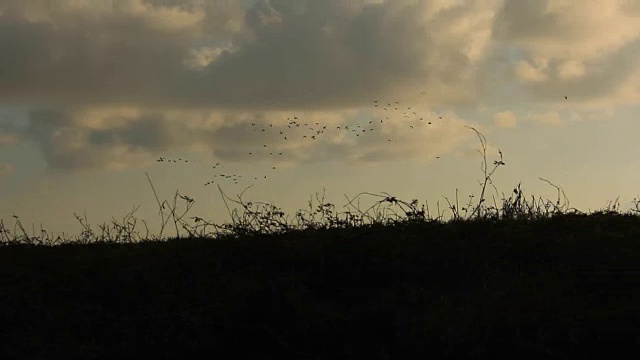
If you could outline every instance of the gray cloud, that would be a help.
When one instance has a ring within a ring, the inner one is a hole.
[[[0,177],[12,175],[14,171],[14,167],[13,164],[9,163],[0,163]]]
[[[582,2],[563,3],[544,0],[507,0],[497,13],[492,29],[494,41],[503,48],[513,48],[524,52],[525,59],[512,65],[511,71],[505,74],[511,79],[515,78],[521,86],[538,99],[546,101],[560,101],[566,95],[587,105],[589,101],[598,102],[607,101],[611,103],[637,103],[640,99],[640,64],[637,60],[640,54],[640,13],[625,0],[604,1],[600,0],[586,0]],[[620,99],[623,89],[630,86],[635,89],[632,93],[626,92],[624,99]]]
[[[380,0],[300,0],[208,1],[197,7],[195,2],[173,1],[180,6],[164,7],[151,0],[110,1],[108,6],[88,6],[79,0],[0,0],[0,103],[35,105],[45,110],[31,112],[31,124],[24,130],[6,129],[4,137],[35,140],[53,169],[90,169],[117,168],[140,163],[163,152],[204,147],[221,160],[249,161],[248,152],[260,145],[290,151],[292,162],[321,161],[337,158],[359,163],[438,152],[459,142],[467,130],[425,128],[422,132],[408,133],[406,127],[390,127],[351,143],[337,132],[312,142],[298,138],[285,142],[273,131],[256,136],[252,122],[264,127],[271,122],[276,130],[287,130],[285,111],[305,112],[334,127],[354,122],[343,114],[371,104],[372,99],[405,99],[421,104],[420,111],[426,113],[431,105],[446,107],[476,104],[507,85],[522,88],[541,101],[557,101],[565,95],[586,105],[590,103],[640,102],[640,73],[638,57],[640,31],[639,10],[634,2],[619,0],[595,0],[563,5],[559,2],[515,0],[444,1]],[[515,62],[506,55],[516,49],[524,58]],[[387,137],[394,137],[399,145],[387,148]]]
[[[122,1],[128,6],[93,12],[91,7],[72,7],[70,2],[60,1],[57,8],[35,22],[27,20],[32,16],[27,7],[21,8],[12,1],[6,2],[0,26],[0,36],[6,49],[0,57],[2,68],[0,92],[5,100],[63,106],[121,104],[161,107],[285,108],[290,107],[321,108],[359,104],[381,93],[395,91],[409,84],[423,84],[444,71],[443,79],[455,85],[466,80],[455,74],[465,74],[472,63],[462,50],[456,50],[437,39],[441,35],[435,15],[429,15],[434,3],[401,1],[376,4],[364,1],[347,5],[340,1],[259,1],[244,12],[244,23],[240,23],[239,14],[243,9],[221,2],[226,20],[214,15],[210,7],[168,11],[164,8],[134,6],[138,1]],[[199,71],[189,70],[184,64],[195,44],[205,39],[233,42],[213,62]],[[470,15],[471,11],[442,9],[450,18]],[[35,5],[43,1],[26,0]],[[433,58],[445,66],[434,64]]]
[[[115,124],[104,127],[88,125],[82,114],[59,110],[38,110],[30,112],[30,125],[22,132],[38,144],[46,160],[52,169],[84,169],[117,168],[123,161],[132,160],[152,154],[177,148],[187,148],[200,142],[203,133],[195,133],[180,122],[167,119],[164,115],[153,112],[145,113],[135,117],[112,115],[104,119],[106,124]]]
[[[451,114],[447,116],[448,126],[433,117],[422,121],[414,118],[411,132],[408,124],[386,119],[386,124],[361,122],[359,127],[349,120],[350,116],[335,117],[311,113],[298,118],[299,127],[290,124],[281,113],[277,116],[258,114],[237,115],[234,111],[210,118],[194,111],[188,114],[181,111],[166,115],[154,111],[132,112],[120,110],[103,113],[88,111],[46,110],[32,110],[29,124],[20,134],[38,145],[51,171],[87,171],[103,169],[121,169],[133,164],[148,162],[151,155],[159,156],[166,152],[199,150],[206,149],[220,161],[227,162],[262,163],[268,159],[278,165],[311,164],[337,160],[350,163],[392,160],[399,158],[420,158],[452,147],[470,136],[462,128],[464,122]],[[434,124],[426,125],[430,119]]]

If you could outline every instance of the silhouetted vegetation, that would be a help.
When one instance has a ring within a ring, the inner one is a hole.
[[[527,200],[519,184],[499,206],[486,206],[486,190],[497,167],[505,165],[501,154],[491,171],[487,168],[485,138],[476,131],[482,145],[484,181],[478,203],[447,203],[453,217],[446,223],[438,207],[436,219],[416,200],[405,202],[391,195],[360,194],[348,201],[354,212],[337,213],[333,205],[316,196],[319,205],[297,213],[293,222],[276,206],[228,199],[218,186],[223,199],[238,203],[246,210],[242,216],[229,210],[232,224],[217,225],[193,216],[193,227],[183,220],[195,200],[177,192],[172,205],[157,198],[163,225],[159,236],[141,236],[135,231],[137,220],[128,214],[123,224],[103,225],[98,235],[76,215],[85,230],[76,240],[29,236],[18,219],[12,238],[0,221],[0,325],[3,358],[35,359],[56,358],[61,355],[85,358],[131,358],[139,354],[154,358],[193,357],[202,352],[227,358],[382,359],[477,357],[505,354],[526,358],[578,358],[617,354],[640,349],[640,219],[632,212],[621,214],[614,207],[588,214],[560,205],[560,187],[557,201]],[[376,206],[362,211],[352,204],[361,196],[379,197]],[[164,240],[161,233],[172,219],[178,236]],[[178,196],[188,204],[183,215],[175,211]],[[380,211],[384,203],[400,209],[400,216],[396,210]]]

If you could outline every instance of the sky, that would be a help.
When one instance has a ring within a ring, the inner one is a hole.
[[[488,205],[510,195],[519,182],[527,198],[557,201],[557,190],[542,178],[563,189],[569,207],[588,212],[619,202],[621,212],[632,208],[640,190],[640,164],[637,141],[640,129],[640,0],[412,0],[0,0],[0,219],[13,234],[16,215],[27,229],[75,237],[84,230],[75,213],[98,234],[100,225],[121,221],[138,205],[136,230],[145,235],[143,219],[157,236],[162,218],[147,173],[161,201],[173,202],[176,191],[196,200],[184,219],[193,226],[192,215],[220,224],[231,221],[217,185],[230,199],[247,201],[276,204],[294,221],[296,211],[317,207],[319,199],[335,205],[335,212],[358,211],[347,202],[363,192],[392,195],[403,201],[428,204],[431,217],[450,217],[447,202],[466,204],[472,194],[477,203],[483,178],[481,144],[472,127],[486,137],[489,171],[502,152],[505,165],[497,169],[487,190]],[[381,198],[361,195],[360,210],[365,210]],[[186,210],[186,202],[178,198],[178,214]],[[175,236],[175,230],[165,230],[164,236]],[[229,200],[230,208],[243,209]]]

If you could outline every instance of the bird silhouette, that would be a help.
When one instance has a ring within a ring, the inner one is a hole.
[[[298,116],[286,117],[289,122],[280,127],[276,124],[262,124],[262,126],[269,125],[270,128],[276,127],[276,131],[287,141],[289,136],[294,136],[293,142],[297,139],[321,140],[320,135],[325,133],[324,129],[330,128],[326,131],[330,133],[334,130],[328,125],[315,122],[315,127],[312,122],[304,123],[297,123]],[[406,118],[413,119],[407,125],[412,131],[420,128],[420,122],[415,120],[425,121],[425,117],[420,117],[423,115],[417,113],[415,107],[399,105],[401,101],[392,101],[385,104],[389,107],[384,107],[387,116],[389,113],[396,114],[393,110],[398,111],[398,115],[402,112],[402,116],[398,116],[399,119]],[[381,130],[384,125],[384,119],[390,121],[397,121],[392,116],[379,118],[380,124],[376,126],[376,119],[366,120],[361,124],[353,123],[346,125],[336,126],[335,130],[343,130],[347,132],[353,132],[358,137],[364,134],[368,130],[371,132],[375,130]],[[278,155],[282,156],[285,152],[277,152],[275,148],[267,154],[266,147],[273,147],[274,144],[270,145],[263,143],[264,152],[251,151],[248,155]],[[221,175],[214,175],[218,180],[227,179],[233,180],[235,184],[238,184],[238,179],[242,177],[238,175]],[[259,134],[267,131],[266,126],[261,129],[256,126],[261,124],[249,122],[254,127],[254,132],[260,129]],[[381,99],[373,100],[376,106],[381,106],[373,111],[381,111],[383,107],[385,103],[380,103]],[[155,161],[175,162],[178,160],[170,160],[163,157]],[[259,173],[244,179],[253,177],[256,181],[260,179]],[[178,158],[179,161],[192,163],[195,161],[190,161],[186,159]],[[300,125],[305,125],[306,128],[295,130],[296,127],[300,129]],[[273,170],[276,170],[277,164],[271,164]],[[285,125],[291,130],[282,131]],[[205,185],[213,184],[215,181],[208,181]],[[441,119],[444,117],[436,114],[432,114]],[[432,125],[432,121],[428,121],[428,125]],[[219,163],[211,167],[215,169]],[[386,140],[391,143],[391,137]],[[424,90],[421,94],[427,94]],[[290,133],[295,131],[295,135]],[[264,175],[265,180],[268,175]],[[564,99],[568,99],[567,95]],[[308,134],[310,130],[312,133]],[[368,122],[369,126],[366,126]],[[308,125],[312,125],[310,128]],[[438,159],[441,157],[435,157]]]

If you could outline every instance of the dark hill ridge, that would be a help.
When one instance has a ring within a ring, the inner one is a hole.
[[[236,239],[176,239],[163,242],[45,246],[9,246],[0,248],[0,299],[1,347],[8,358],[50,358],[59,355],[107,358],[138,355],[165,357],[193,355],[202,350],[214,354],[231,354],[235,357],[259,356],[263,358],[404,358],[510,354],[522,357],[580,357],[640,350],[640,217],[591,214],[535,220],[475,220],[386,226],[372,225],[356,229],[305,230],[279,235],[261,235]]]

